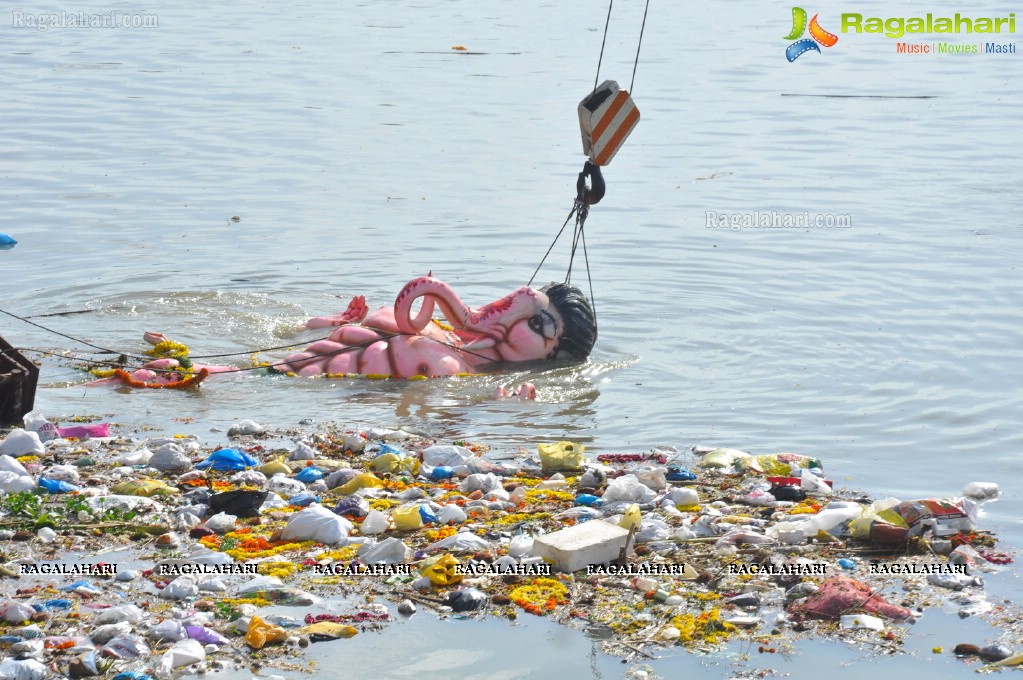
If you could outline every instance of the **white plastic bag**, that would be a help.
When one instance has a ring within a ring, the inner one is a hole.
[[[46,452],[38,434],[18,428],[11,431],[0,443],[0,455],[5,455],[16,457],[27,455],[41,455]]]
[[[11,494],[34,490],[36,486],[36,480],[32,477],[28,475],[20,475],[14,472],[3,470],[0,473],[0,492]]]
[[[475,457],[472,451],[464,447],[450,445],[452,446],[433,446],[429,447],[422,452],[424,464],[432,467],[443,466],[454,467],[466,464]]]
[[[42,475],[45,479],[64,481],[73,484],[79,483],[79,476],[78,469],[72,465],[53,465],[44,471]]]
[[[525,534],[520,534],[513,537],[509,543],[508,552],[508,556],[515,558],[529,554],[533,546],[533,537]]]
[[[48,675],[49,671],[48,667],[40,661],[31,658],[25,659],[20,659],[6,658],[0,664],[0,680],[42,680]]]
[[[306,488],[305,484],[297,480],[289,478],[282,473],[277,473],[272,476],[268,483],[268,487],[269,491],[288,497],[305,492]]]
[[[98,625],[118,623],[124,621],[131,623],[137,623],[141,621],[143,617],[143,613],[140,608],[133,604],[121,605],[111,607],[100,612],[92,621]]]
[[[408,547],[401,541],[393,536],[372,544],[366,543],[360,546],[358,556],[360,561],[369,564],[394,564],[404,562],[408,553]]]
[[[382,533],[386,531],[389,525],[389,519],[387,515],[377,510],[370,510],[361,523],[360,530],[363,535],[373,535]]]
[[[14,601],[0,603],[0,615],[6,621],[10,623],[20,623],[24,621],[30,620],[35,613],[34,609],[26,603]]]
[[[155,451],[147,463],[148,466],[164,472],[182,472],[192,467],[192,462],[184,452],[181,447],[173,443],[169,443],[162,446]]]
[[[102,645],[119,636],[128,634],[132,632],[132,623],[126,621],[122,621],[117,623],[110,623],[98,626],[93,629],[89,636],[92,642],[97,645]]]
[[[160,663],[156,671],[157,676],[161,678],[168,678],[172,676],[173,669],[206,661],[206,653],[202,644],[196,640],[186,639],[176,642],[161,658]]]
[[[198,587],[192,578],[188,576],[180,576],[160,591],[159,596],[166,599],[181,600],[190,597],[196,596],[199,592]]]
[[[617,502],[633,502],[644,503],[652,501],[656,496],[654,491],[640,482],[634,474],[627,474],[610,481],[602,497],[605,504]]]
[[[666,488],[667,484],[666,477],[667,469],[663,467],[653,466],[643,466],[633,469],[633,472],[639,481],[654,491],[660,491]]]
[[[300,442],[291,452],[287,460],[297,461],[304,460],[315,460],[317,457],[317,451],[304,442]]]
[[[24,416],[23,420],[25,426],[25,430],[35,432],[43,442],[58,438],[59,434],[55,425],[49,421],[37,410],[33,410]]]
[[[461,524],[467,520],[467,516],[464,510],[457,505],[454,503],[442,506],[440,510],[437,514],[438,523],[442,525],[451,524]]]
[[[472,474],[466,477],[461,483],[459,487],[463,493],[471,493],[477,490],[481,491],[485,494],[498,488],[502,488],[502,483],[500,479],[492,473],[486,474]]]
[[[237,520],[237,516],[222,512],[214,515],[205,521],[204,526],[218,534],[222,535],[235,530]]]
[[[292,516],[281,535],[281,540],[296,541],[313,540],[327,545],[344,544],[352,529],[352,524],[346,519],[319,505],[314,504]]]
[[[154,453],[144,446],[133,451],[122,453],[117,456],[113,459],[114,463],[122,465],[144,465],[148,464]]]
[[[176,642],[189,638],[184,626],[180,621],[172,619],[167,619],[156,624],[149,629],[148,634],[149,639],[161,642]]]

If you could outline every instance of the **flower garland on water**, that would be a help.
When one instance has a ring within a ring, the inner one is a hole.
[[[690,612],[673,617],[668,624],[678,630],[680,634],[678,640],[678,644],[691,644],[701,640],[712,645],[724,641],[737,630],[736,626],[720,620],[720,611],[718,607],[713,607],[712,609],[706,610],[695,616]]]
[[[568,602],[568,589],[562,582],[549,578],[536,578],[531,584],[515,588],[509,595],[510,599],[526,611],[535,615],[545,615],[549,612],[554,610],[558,604],[564,604]]]
[[[190,351],[188,347],[182,343],[169,340],[163,340],[144,353],[147,355],[156,358],[174,358],[180,361],[189,355]]]

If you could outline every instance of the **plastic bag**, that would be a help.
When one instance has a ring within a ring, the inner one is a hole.
[[[426,448],[422,453],[422,459],[424,464],[432,467],[443,466],[455,467],[464,465],[475,457],[472,451],[464,447],[451,445],[446,446],[438,445]]]
[[[584,446],[568,441],[564,441],[554,444],[538,444],[538,449],[541,461],[542,471],[547,472],[577,470],[582,467]]]
[[[166,599],[180,600],[198,595],[199,590],[197,585],[191,577],[187,576],[179,576],[160,591],[159,596]]]
[[[72,465],[54,465],[45,470],[44,476],[48,479],[67,482],[71,484],[77,484],[80,480],[78,469]]]
[[[141,621],[143,617],[143,613],[141,609],[135,605],[131,604],[127,605],[120,605],[111,607],[100,612],[92,621],[97,624],[103,624],[118,623],[124,621],[132,623],[137,623]]]
[[[333,511],[337,514],[350,518],[350,519],[364,517],[369,513],[370,509],[369,503],[365,498],[354,496],[340,499]]]
[[[237,521],[237,516],[221,512],[211,517],[204,522],[204,526],[217,534],[222,535],[235,530]]]
[[[318,505],[313,505],[293,515],[289,520],[281,535],[281,540],[294,541],[310,540],[329,545],[347,542],[347,538],[353,528],[351,522]]]
[[[424,549],[428,552],[432,552],[438,550],[447,550],[455,552],[474,552],[487,550],[493,547],[491,543],[486,539],[470,531],[460,531],[457,533],[435,542],[429,545]]]
[[[292,461],[302,461],[315,460],[317,457],[317,451],[304,442],[299,442],[287,458]]]
[[[377,510],[370,510],[362,522],[360,528],[360,532],[364,535],[373,535],[385,532],[389,526],[389,520],[387,515]]]
[[[211,469],[217,471],[239,471],[259,465],[259,461],[239,450],[235,449],[225,448],[213,452],[203,461],[195,465],[195,469],[200,470]]]
[[[28,475],[20,475],[14,472],[3,470],[0,473],[0,492],[11,494],[27,491],[33,491],[36,487],[36,479]]]
[[[400,506],[391,510],[391,517],[397,530],[404,531],[416,529],[423,526],[423,520],[419,510],[419,504],[412,505]]]
[[[206,653],[202,644],[195,640],[186,639],[177,642],[162,656],[156,673],[159,678],[167,678],[171,677],[173,669],[206,661]]]
[[[25,467],[15,458],[10,456],[0,455],[0,472],[4,471],[13,473],[18,476],[28,476],[29,474]]]
[[[151,653],[149,646],[142,637],[134,634],[126,634],[115,638],[106,644],[103,648],[103,653],[119,659],[136,659],[142,657],[148,657]]]
[[[151,459],[154,453],[144,446],[133,451],[122,453],[114,457],[113,462],[122,465],[146,465]]]
[[[203,644],[212,644],[220,646],[231,643],[229,639],[214,629],[202,626],[192,625],[186,625],[185,630],[188,638],[195,640]]]
[[[128,480],[120,483],[111,488],[111,492],[118,495],[150,497],[157,496],[170,496],[179,494],[178,489],[172,487],[161,481],[152,479],[140,479],[136,480]]]
[[[394,537],[390,537],[374,543],[366,543],[360,546],[358,553],[359,560],[366,564],[395,564],[403,562],[408,554],[408,548],[402,541]]]
[[[338,493],[345,495],[349,495],[360,489],[367,488],[382,488],[384,482],[371,473],[359,473],[347,482],[336,489]]]
[[[268,490],[286,497],[289,497],[301,493],[305,491],[305,486],[302,482],[289,478],[283,474],[279,473],[273,475],[268,482]]]
[[[606,504],[620,501],[646,503],[651,501],[657,496],[654,491],[640,482],[634,474],[627,474],[610,481],[602,497]]]
[[[467,516],[464,510],[457,505],[453,504],[444,505],[437,514],[437,523],[442,525],[451,524],[461,524],[467,520]]]
[[[13,624],[17,624],[31,619],[36,612],[30,605],[22,602],[12,601],[0,603],[0,615],[6,621]]]
[[[192,467],[191,461],[181,448],[181,447],[173,443],[169,443],[162,446],[155,451],[147,463],[148,466],[164,472],[182,472]]]
[[[294,477],[295,480],[308,484],[323,479],[324,475],[323,471],[314,466],[307,466],[297,473]]]
[[[0,679],[5,680],[43,680],[49,674],[49,670],[47,666],[38,660],[30,658],[26,659],[20,659],[6,658],[0,664]]]
[[[627,530],[639,529],[642,522],[641,513],[638,504],[634,503],[629,506],[617,525]]]
[[[261,649],[267,644],[287,641],[288,635],[287,631],[279,626],[275,626],[265,621],[258,616],[254,615],[249,622],[247,631],[245,635],[245,641],[248,646],[253,649]]]
[[[639,481],[654,491],[662,491],[667,487],[666,468],[654,466],[648,467],[642,467],[634,468],[633,471]]]
[[[38,434],[18,428],[11,431],[0,443],[0,455],[5,455],[13,457],[17,457],[27,455],[41,455],[46,451]]]
[[[486,594],[479,590],[474,588],[468,588],[449,592],[444,602],[444,604],[450,607],[457,612],[477,610],[481,609],[485,607],[488,599]]]
[[[908,609],[890,604],[874,591],[869,585],[845,576],[834,576],[821,583],[819,589],[802,603],[795,601],[786,608],[790,613],[826,619],[838,619],[841,615],[854,612],[858,609],[887,618],[899,620],[910,618],[913,613]]]
[[[485,474],[472,474],[468,476],[460,483],[459,488],[462,493],[471,493],[478,490],[485,494],[497,489],[502,488],[502,480],[492,473]]]
[[[230,483],[237,485],[246,485],[262,487],[266,483],[267,479],[263,473],[257,470],[245,470],[236,473],[229,478]]]
[[[57,432],[60,437],[68,438],[71,437],[84,440],[95,437],[102,438],[109,436],[109,422],[96,423],[80,425],[76,425],[65,427],[58,427]]]
[[[801,468],[822,469],[821,460],[803,455],[791,453],[776,453],[736,459],[735,468],[741,471],[747,468],[768,475],[780,475],[799,474]]]
[[[59,436],[55,425],[49,421],[37,410],[33,410],[24,416],[23,420],[26,431],[34,432],[38,435],[40,440],[44,442],[57,438]]]
[[[463,576],[457,569],[460,562],[448,552],[444,554],[426,559],[421,566],[421,573],[428,578],[434,585],[445,587],[459,583],[463,580]]]
[[[89,635],[92,642],[98,645],[104,645],[116,637],[132,633],[133,626],[131,622],[126,621],[122,621],[117,623],[112,623],[96,626]]]
[[[299,634],[308,635],[313,642],[333,640],[353,637],[359,632],[355,627],[327,621],[320,621],[303,627],[296,631]]]
[[[167,619],[152,626],[148,632],[147,637],[158,642],[176,642],[187,638],[188,634],[183,624],[179,621],[172,619]]]
[[[715,449],[703,454],[697,465],[702,468],[713,468],[729,470],[733,470],[738,462],[744,462],[750,458],[749,454],[740,450],[725,448]]]
[[[260,507],[268,496],[269,491],[237,490],[212,495],[209,499],[209,512],[214,513],[225,513],[239,517],[255,517],[260,515]]]
[[[282,459],[278,459],[263,465],[258,470],[268,478],[270,478],[278,474],[282,474],[286,476],[291,474],[291,468]]]
[[[972,500],[961,498],[932,498],[895,503],[876,511],[876,517],[867,516],[867,511],[850,525],[854,536],[862,539],[864,532],[869,537],[872,521],[884,522],[899,527],[906,527],[910,536],[918,535],[930,528],[935,536],[942,536],[975,530],[976,505]]]

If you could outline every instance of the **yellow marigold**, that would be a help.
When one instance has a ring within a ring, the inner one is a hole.
[[[553,490],[549,489],[531,489],[526,491],[526,501],[532,503],[546,501],[561,501],[574,502],[575,498],[574,494],[566,491]]]

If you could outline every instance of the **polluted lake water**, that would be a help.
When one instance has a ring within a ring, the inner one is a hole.
[[[512,646],[556,643],[567,653],[543,659],[544,672],[651,678],[694,663],[742,678],[792,672],[824,654],[861,673],[864,663],[955,663],[972,669],[1023,664],[1018,641],[1019,608],[985,589],[1014,558],[978,520],[978,508],[1001,494],[995,483],[971,482],[958,495],[921,499],[875,499],[835,485],[825,474],[826,461],[792,453],[752,454],[735,449],[699,447],[590,455],[574,441],[540,442],[535,449],[505,448],[498,442],[440,441],[401,429],[355,429],[329,424],[274,429],[243,420],[208,444],[197,436],[99,423],[53,424],[37,412],[0,440],[0,532],[3,566],[0,678],[29,680],[58,675],[136,680],[215,672],[218,677],[295,676],[326,669],[340,652],[352,673],[407,677],[442,673],[476,678],[481,664],[503,668],[504,677],[528,676],[537,662],[481,642],[498,636]],[[401,659],[385,650],[401,645]]]

